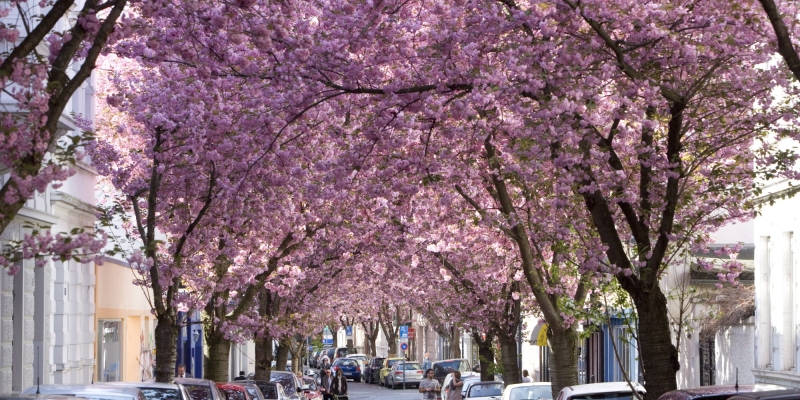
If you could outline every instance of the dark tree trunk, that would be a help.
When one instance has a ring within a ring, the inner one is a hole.
[[[450,329],[452,330],[451,335],[450,349],[451,351],[451,358],[461,358],[460,339],[460,329],[455,325]]]
[[[266,335],[262,338],[258,338],[255,342],[255,357],[256,361],[255,370],[255,380],[265,381],[269,381],[271,376],[273,356],[273,337]]]
[[[501,363],[503,367],[503,380],[505,385],[521,383],[521,376],[518,362],[517,341],[515,335],[504,334],[502,335],[498,335],[498,340],[500,345],[501,359]]]
[[[639,320],[638,329],[638,342],[644,344],[638,347],[647,391],[645,400],[656,400],[661,394],[677,389],[676,374],[680,367],[678,359],[678,353],[672,342],[667,311],[667,300],[661,290],[648,290],[640,289],[631,293],[637,311]],[[635,381],[639,377],[631,376],[630,379]]]
[[[292,339],[280,339],[276,354],[276,362],[275,371],[285,371],[286,369],[289,354],[290,346],[289,341]]]
[[[478,348],[480,371],[481,381],[493,381],[494,379],[493,373],[495,362],[495,354],[492,346],[494,341],[495,336],[492,331],[485,333],[485,340],[478,331],[473,331],[472,334],[473,340],[478,344]]]
[[[577,332],[571,329],[556,328],[548,327],[548,341],[554,355],[551,363],[550,376],[552,385],[553,399],[557,398],[558,394],[563,387],[574,385],[578,382],[578,365],[577,365],[579,345],[579,338]]]
[[[229,361],[231,345],[231,341],[226,339],[223,333],[213,329],[206,329],[205,340],[208,347],[208,361],[204,369],[204,378],[210,380],[217,382],[229,382]]]
[[[347,339],[347,343],[346,347],[348,348],[348,354],[353,354],[355,353],[353,339]]]
[[[177,359],[177,342],[179,330],[176,323],[175,309],[171,308],[167,311],[157,317],[157,325],[155,329],[156,365],[155,379],[157,382],[168,383],[174,379]]]

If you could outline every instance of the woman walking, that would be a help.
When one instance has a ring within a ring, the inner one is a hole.
[[[337,369],[336,374],[331,385],[331,391],[333,395],[340,400],[347,399],[347,381],[343,374],[342,369]]]
[[[448,391],[447,400],[463,400],[462,394],[462,390],[464,383],[461,379],[461,375],[460,371],[453,371],[453,379],[448,387]]]

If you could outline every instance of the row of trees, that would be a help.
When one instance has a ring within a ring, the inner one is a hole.
[[[4,88],[20,106],[4,115],[0,162],[10,173],[0,193],[1,231],[35,190],[66,177],[78,140],[45,157],[58,138],[57,123],[73,91],[87,78],[104,50],[103,105],[87,149],[109,190],[104,203],[109,221],[116,219],[134,250],[126,258],[141,271],[157,320],[157,381],[171,380],[179,309],[205,310],[210,356],[224,360],[231,341],[257,337],[257,378],[270,374],[273,338],[285,341],[317,330],[337,314],[364,321],[381,314],[376,305],[421,309],[445,331],[455,325],[500,342],[502,365],[517,364],[511,345],[522,315],[537,314],[548,323],[550,345],[556,354],[552,390],[577,383],[578,332],[588,297],[612,279],[630,296],[637,310],[641,362],[649,398],[674,389],[678,364],[660,279],[682,252],[704,248],[716,227],[753,215],[751,196],[762,178],[795,177],[795,153],[772,145],[776,139],[795,139],[793,98],[800,62],[792,44],[795,6],[771,1],[654,2],[553,0],[540,2],[333,1],[306,2],[158,0],[129,3],[88,1],[64,31],[53,31],[75,11],[71,1],[51,1],[40,19],[21,2],[9,2],[26,22],[22,41],[13,34],[24,27],[4,26],[4,39],[11,46],[1,66]],[[83,245],[68,246],[35,247],[63,258]],[[215,362],[209,377],[216,379],[228,369]],[[770,62],[776,48],[787,63]],[[507,382],[516,382],[515,368],[507,368]],[[77,74],[64,74],[69,65],[79,65]]]

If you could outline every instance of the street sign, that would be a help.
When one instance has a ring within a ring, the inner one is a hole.
[[[413,327],[409,327],[408,330],[408,338],[410,339],[414,339],[415,337],[415,328]]]
[[[323,345],[332,345],[333,343],[333,339],[332,337],[330,338],[323,338],[322,341]]]
[[[346,336],[348,337],[352,337],[353,335],[353,333],[352,326],[346,326],[345,328],[346,332]]]
[[[402,339],[407,339],[409,334],[408,327],[403,325],[399,327],[399,337]]]
[[[401,342],[401,350],[405,351],[406,350],[408,349],[408,343],[403,342],[402,344]]]

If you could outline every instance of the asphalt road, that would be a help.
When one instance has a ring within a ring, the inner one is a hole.
[[[416,388],[400,389],[394,390],[382,387],[377,384],[367,384],[363,382],[357,383],[352,381],[348,381],[348,386],[349,398],[352,400],[402,400],[421,400],[422,395]],[[314,369],[317,374],[319,370]]]

